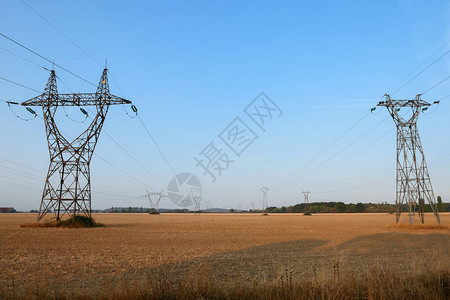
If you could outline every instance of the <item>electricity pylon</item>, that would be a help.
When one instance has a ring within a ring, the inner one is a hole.
[[[199,212],[201,208],[202,193],[202,189],[201,188],[197,188],[191,187],[191,194],[194,202],[195,208],[193,209],[197,212]]]
[[[163,190],[160,192],[149,192],[147,189],[147,194],[141,197],[146,197],[149,199],[150,205],[150,214],[159,214],[158,208],[160,202],[163,197],[168,197],[168,196],[163,194]]]
[[[310,191],[304,191],[302,192],[304,196],[305,209],[305,213],[309,213],[309,197]]]
[[[131,103],[132,102],[110,94],[107,74],[108,70],[104,68],[96,93],[58,94],[55,71],[52,70],[43,94],[21,103],[25,106],[42,106],[50,157],[50,163],[40,206],[38,217],[38,222],[48,213],[54,213],[58,221],[66,214],[70,216],[81,214],[91,217],[91,194],[90,163],[105,119],[110,105]],[[65,138],[59,130],[54,119],[58,106],[96,106],[97,114],[85,131],[72,141]]]
[[[261,190],[263,193],[263,208],[262,206],[263,213],[266,213],[267,205],[267,193],[270,189],[267,187],[262,187]]]
[[[385,106],[395,122],[397,129],[397,166],[396,171],[397,175],[396,190],[396,222],[399,222],[403,204],[407,203],[410,222],[413,225],[416,209],[422,223],[424,223],[424,212],[425,200],[428,202],[439,224],[440,224],[440,218],[435,201],[433,190],[417,126],[417,122],[420,112],[426,110],[431,104],[421,99],[420,94],[416,96],[414,100],[393,100],[386,94],[386,101],[379,102],[377,106]],[[399,113],[403,110],[407,112],[406,116]]]

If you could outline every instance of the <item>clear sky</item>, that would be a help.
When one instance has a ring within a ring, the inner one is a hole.
[[[0,0],[0,32],[6,35],[91,82],[97,83],[107,57],[112,93],[132,100],[145,123],[176,173],[188,172],[197,175],[204,188],[204,200],[217,207],[250,209],[252,203],[261,208],[263,186],[269,187],[268,202],[270,206],[292,205],[303,201],[302,190],[311,190],[310,201],[378,202],[395,200],[395,166],[396,136],[393,123],[386,110],[378,109],[372,114],[366,115],[385,93],[391,93],[450,49],[450,10],[448,1],[78,1],[26,1],[29,5],[57,29],[48,24],[20,0]],[[103,209],[113,206],[148,206],[146,199],[140,198],[147,190],[163,190],[174,175],[137,118],[129,118],[121,106],[112,106],[91,165],[93,208]],[[12,114],[5,103],[0,103],[0,206],[12,206],[20,210],[38,209],[49,160],[43,120],[22,121]],[[420,117],[419,128],[435,192],[448,202],[450,198],[449,174],[450,161],[449,122],[450,97]],[[49,72],[9,52],[19,55],[41,66],[51,69],[52,65],[0,36],[0,76],[40,91],[44,89]],[[448,76],[450,59],[448,54],[396,93],[394,99],[411,99]],[[212,141],[234,161],[213,184],[194,160]],[[219,135],[238,116],[258,137],[237,157],[221,140]],[[276,113],[263,132],[243,111],[262,91],[284,112],[279,117]],[[96,88],[57,68],[59,92],[93,92]],[[24,101],[39,94],[0,79],[0,100]],[[431,102],[449,95],[450,80],[423,95],[423,99]],[[68,120],[61,109],[58,121],[63,131],[74,134],[86,126]],[[118,140],[134,154],[138,163],[123,151],[106,133]],[[79,109],[66,110],[73,120],[82,120],[83,116]],[[23,107],[15,107],[16,114],[27,117],[31,116]],[[160,207],[176,207],[165,198]],[[150,169],[164,184],[156,180],[146,169]],[[344,135],[353,125],[362,119],[357,126]]]

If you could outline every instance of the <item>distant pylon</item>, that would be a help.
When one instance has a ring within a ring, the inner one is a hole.
[[[192,198],[194,202],[195,208],[193,209],[197,212],[200,212],[201,208],[202,193],[202,189],[201,188],[197,188],[191,187],[191,192]]]
[[[164,197],[168,197],[168,196],[163,194],[163,190],[160,192],[149,192],[147,189],[147,194],[141,197],[146,197],[149,199],[150,205],[150,214],[159,214],[158,208],[161,200]]]
[[[48,213],[54,213],[57,220],[61,219],[66,214],[71,215],[82,214],[91,217],[91,194],[90,163],[104,122],[110,105],[131,103],[132,102],[110,94],[108,79],[108,70],[104,68],[96,93],[58,94],[55,71],[52,70],[43,94],[21,103],[25,106],[38,106],[42,107],[50,157],[50,163],[42,197],[38,217],[38,222]],[[96,106],[97,112],[88,128],[71,142],[59,131],[55,121],[55,114],[59,106],[78,106],[82,112],[87,115],[87,113],[81,106]]]
[[[304,191],[302,192],[304,196],[305,209],[305,213],[309,213],[309,197],[310,191]]]
[[[267,187],[262,187],[261,190],[263,193],[263,213],[266,213],[267,205],[267,193],[270,189]]]
[[[397,175],[396,192],[396,222],[399,222],[403,204],[407,203],[410,222],[413,225],[416,209],[421,222],[424,223],[424,212],[425,200],[428,202],[439,224],[440,224],[440,218],[435,201],[433,190],[417,126],[417,122],[420,112],[426,110],[431,104],[421,99],[420,94],[416,96],[414,100],[393,100],[386,94],[386,101],[379,102],[377,106],[381,106],[386,107],[397,127],[397,166],[396,171]],[[401,108],[407,109],[407,118],[404,114],[400,115]]]

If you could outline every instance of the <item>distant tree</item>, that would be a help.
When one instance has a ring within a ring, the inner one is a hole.
[[[330,213],[331,208],[324,206],[322,206],[320,212],[323,213]]]
[[[234,213],[236,211],[234,209],[230,209],[229,211],[230,213]]]
[[[338,202],[335,207],[336,207],[336,209],[340,212],[344,212],[346,209],[347,208],[345,203],[342,202]]]
[[[356,205],[352,204],[350,204],[348,210],[348,212],[352,213],[356,213],[357,212],[357,208]]]
[[[377,212],[377,208],[373,206],[369,206],[371,207],[367,207],[365,210],[365,212],[370,213],[375,213]]]
[[[359,214],[360,213],[364,212],[365,208],[365,205],[362,203],[357,203],[356,206],[356,210]]]
[[[295,213],[299,213],[304,211],[304,205],[302,204],[297,204],[292,207],[292,212]]]

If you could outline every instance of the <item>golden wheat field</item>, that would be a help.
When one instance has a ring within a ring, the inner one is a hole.
[[[450,247],[450,232],[446,224],[450,224],[450,213],[440,215],[444,226],[438,227],[432,215],[426,215],[426,226],[408,226],[406,216],[402,217],[400,226],[396,225],[394,214],[318,214],[311,216],[296,214],[273,214],[266,216],[259,214],[95,214],[94,219],[106,226],[98,228],[20,228],[21,224],[35,221],[36,214],[0,214],[0,298],[97,298],[101,299],[152,298],[182,298],[186,299],[213,298],[233,299],[238,298],[292,299],[305,298],[375,298],[436,299],[449,297]]]

